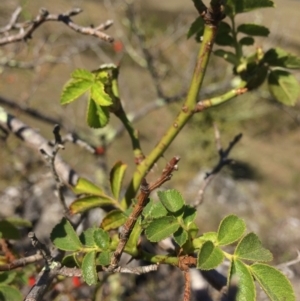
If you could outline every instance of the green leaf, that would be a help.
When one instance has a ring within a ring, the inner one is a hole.
[[[105,92],[104,85],[101,81],[100,82],[99,80],[95,82],[91,88],[91,98],[100,106],[109,106],[113,104],[113,101],[110,95]]]
[[[0,272],[0,285],[4,285],[9,284],[14,280],[17,275],[17,273],[13,271],[8,271],[10,272]]]
[[[109,112],[108,108],[99,106],[94,100],[90,98],[88,102],[87,115],[87,122],[90,127],[95,128],[101,128],[105,126],[109,121]]]
[[[173,190],[159,191],[157,193],[160,200],[167,210],[174,213],[182,209],[185,203],[183,198],[181,194],[176,190],[172,189]]]
[[[300,57],[291,54],[280,48],[272,48],[265,53],[264,58],[264,62],[268,63],[270,66],[281,67],[291,69],[300,69]]]
[[[210,241],[214,243],[216,243],[217,239],[217,234],[219,233],[213,232],[209,232],[205,233],[201,236],[193,240],[193,245],[195,249],[200,249],[202,246],[206,241]]]
[[[188,229],[189,236],[193,239],[195,239],[198,234],[199,230],[199,229],[195,222],[193,222],[189,224]]]
[[[5,239],[11,239],[15,240],[20,239],[20,234],[18,229],[10,222],[6,220],[2,220],[1,222],[0,220],[0,233],[2,234],[2,238]]]
[[[233,46],[234,44],[234,40],[231,34],[231,26],[227,23],[223,21],[219,24],[218,30],[216,34],[215,43],[219,45],[226,46]]]
[[[17,289],[11,286],[1,284],[0,287],[0,300],[3,301],[19,301],[23,300],[23,297],[19,289]]]
[[[84,257],[82,263],[82,268],[81,266],[83,278],[85,282],[89,285],[92,285],[97,283],[97,276],[95,258],[95,251],[94,251],[87,253]]]
[[[75,231],[69,221],[65,218],[63,218],[60,223],[55,226],[52,231],[50,235],[51,240],[55,246],[59,249],[66,251],[80,251],[82,247],[82,245]]]
[[[275,268],[265,264],[258,263],[251,266],[250,267],[252,273],[254,277],[259,283],[262,288],[266,293],[272,301],[294,301],[296,300],[291,283],[289,281],[286,276],[276,269]]]
[[[236,241],[240,238],[241,238],[245,231],[246,227],[245,222],[241,219],[239,218],[235,215],[229,215],[222,220],[219,226],[217,240],[219,245],[227,245],[232,243]]]
[[[84,69],[75,69],[71,75],[71,77],[74,79],[78,79],[93,82],[95,79],[95,75],[89,71]]]
[[[14,217],[9,217],[5,219],[7,221],[13,225],[13,226],[17,227],[21,227],[30,228],[32,227],[32,223],[28,220],[22,218]]]
[[[189,38],[194,35],[197,34],[197,36],[202,36],[204,29],[204,22],[202,17],[200,16],[192,23],[187,35],[187,38]]]
[[[248,46],[253,45],[255,41],[254,38],[250,37],[246,36],[248,37],[244,37],[239,40],[239,42],[241,45]]]
[[[129,250],[133,257],[133,255],[132,253],[135,251],[137,251],[137,247],[141,233],[142,233],[143,229],[141,225],[141,218],[140,216],[132,231],[126,245],[126,250]]]
[[[187,227],[192,223],[193,223],[196,217],[197,210],[193,207],[189,205],[184,205],[184,210],[182,218],[185,225]]]
[[[111,254],[112,256],[111,252],[107,251],[100,253],[97,259],[97,264],[101,265],[102,266],[108,266],[110,264]]]
[[[261,8],[272,7],[274,7],[274,2],[270,0],[228,0],[226,3],[226,12],[230,11],[230,15],[233,15],[238,13],[242,13]]]
[[[221,249],[220,248],[215,246],[211,241],[206,241],[202,246],[198,254],[197,261],[197,268],[200,269],[205,270],[209,270],[215,268],[222,263],[223,259],[224,259],[224,255]]]
[[[96,229],[97,228],[89,228],[80,234],[79,238],[82,244],[86,247],[95,247],[96,245],[94,238],[94,233]]]
[[[92,87],[93,83],[93,82],[85,80],[79,79],[73,79],[69,81],[68,81],[63,88],[62,94],[60,100],[61,105],[67,104],[75,100],[85,93]]]
[[[235,54],[231,52],[222,50],[223,49],[219,49],[215,51],[214,50],[214,54],[217,56],[221,57],[230,63],[234,65],[237,65],[239,61]]]
[[[268,28],[264,26],[255,24],[244,23],[239,26],[238,25],[237,31],[248,35],[257,36],[268,36],[270,32]]]
[[[106,231],[117,228],[124,224],[127,219],[127,217],[125,213],[119,210],[112,210],[106,215],[102,221],[101,226],[102,229]]]
[[[83,194],[81,193],[96,195],[103,195],[104,192],[103,191],[101,188],[94,184],[90,181],[84,178],[80,177],[75,187],[73,187],[74,192],[77,194]]]
[[[110,173],[110,180],[111,190],[113,194],[114,198],[118,200],[120,196],[120,193],[126,169],[127,169],[127,164],[125,164],[120,161],[119,161],[115,163]]]
[[[295,105],[296,102],[298,98],[300,90],[300,88],[299,84],[297,80],[293,75],[286,71],[282,70],[272,70],[269,75],[268,79],[269,89],[270,92],[276,100],[286,105],[291,106]]]
[[[72,268],[77,267],[79,267],[79,263],[76,257],[76,253],[71,253],[73,254],[69,254],[65,256],[62,260],[62,265],[68,267]]]
[[[145,233],[148,239],[152,242],[157,242],[162,240],[168,237],[178,230],[177,229],[181,226],[173,216],[167,216],[165,217],[159,218],[151,222],[147,228],[146,227]]]
[[[101,124],[99,120],[99,117],[97,112],[98,108],[98,106],[94,101],[93,99],[89,98],[88,103],[86,117],[87,123],[89,127],[94,128],[101,128]]]
[[[115,201],[111,198],[108,196],[103,194],[102,196],[98,195],[99,196],[91,196],[83,197],[74,201],[69,207],[71,215],[72,214],[76,214],[81,213],[94,208],[101,207],[113,206],[115,205]]]
[[[181,247],[184,245],[188,238],[188,234],[187,231],[186,231],[181,227],[173,234],[175,242]]]
[[[155,204],[151,198],[149,202],[146,206],[143,211],[143,215],[145,218],[149,218],[154,219],[165,216],[169,213],[168,212],[161,202],[155,202]]]
[[[253,261],[271,261],[273,257],[270,251],[261,246],[261,242],[257,236],[257,235],[253,233],[250,233],[243,237],[243,238],[239,243],[236,248],[234,254],[240,259],[248,260]]]
[[[252,276],[246,264],[239,260],[234,260],[231,265],[230,276],[231,281],[233,277],[237,277],[238,283],[238,287],[237,300],[250,301],[255,301],[256,299],[256,290],[254,281]]]
[[[107,232],[106,233],[103,229],[97,228],[99,229],[95,229],[94,234],[94,240],[96,244],[99,248],[103,250],[107,250],[109,248],[110,238],[110,237]]]

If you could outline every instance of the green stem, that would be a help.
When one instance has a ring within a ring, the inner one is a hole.
[[[238,87],[227,92],[219,96],[211,98],[212,99],[201,100],[203,101],[198,102],[195,108],[195,112],[201,112],[204,110],[208,108],[217,106],[242,94],[248,91],[248,89],[246,87],[247,83],[243,81]]]
[[[234,16],[230,16],[230,18],[232,25],[232,34],[234,41],[234,45],[236,54],[239,59],[239,62],[243,56],[242,48],[239,42],[238,41],[236,28],[235,23]]]
[[[125,197],[122,202],[122,207],[127,207],[131,204],[131,200],[135,195],[140,185],[142,178],[144,178],[147,172],[170,145],[174,139],[189,120],[192,117],[199,93],[203,80],[210,55],[216,32],[217,26],[205,25],[204,29],[203,40],[200,47],[194,72],[190,87],[186,99],[180,112],[170,127],[166,132],[157,145],[147,157],[138,165],[131,182],[126,192]]]
[[[134,154],[135,162],[138,163],[143,160],[144,156],[142,151],[141,148],[138,135],[138,130],[136,130],[133,126],[131,122],[128,118],[122,106],[123,105],[120,105],[117,111],[114,112],[116,116],[120,119],[128,133],[130,137]]]

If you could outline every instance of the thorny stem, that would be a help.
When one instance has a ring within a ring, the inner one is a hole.
[[[193,115],[194,110],[205,73],[212,48],[217,29],[217,25],[206,24],[204,29],[203,40],[200,47],[190,87],[187,96],[180,112],[170,127],[152,151],[137,167],[130,184],[126,192],[125,197],[122,202],[122,206],[127,207],[129,206],[142,180],[147,172],[165,151]]]

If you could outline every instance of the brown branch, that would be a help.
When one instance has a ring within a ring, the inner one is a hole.
[[[0,271],[8,271],[21,267],[23,267],[29,264],[37,262],[43,259],[44,258],[41,253],[37,253],[37,254],[30,256],[18,259],[8,264],[0,265]]]
[[[73,30],[79,33],[86,35],[94,36],[100,38],[100,39],[110,43],[114,41],[114,39],[108,35],[102,32],[102,30],[105,30],[111,26],[114,23],[110,20],[94,28],[92,27],[84,27],[76,24],[72,21],[71,17],[77,15],[83,11],[78,8],[74,8],[67,12],[62,14],[50,14],[45,8],[41,8],[39,13],[34,20],[25,22],[26,23],[20,24],[15,23],[12,25],[9,24],[13,22],[11,20],[8,25],[6,33],[13,28],[19,28],[19,33],[14,35],[8,35],[0,39],[0,45],[4,45],[20,41],[26,41],[32,38],[33,33],[39,26],[45,22],[51,21],[55,21],[62,22]]]
[[[17,137],[25,142],[29,146],[33,148],[38,151],[42,149],[48,154],[52,154],[53,148],[49,145],[49,141],[37,132],[21,121],[14,116],[8,113],[0,106],[0,126],[6,131],[14,133]],[[67,184],[73,187],[77,184],[79,177],[77,173],[67,164],[66,164],[58,154],[55,161],[55,168],[62,180]]]
[[[180,159],[179,157],[173,157],[167,164],[162,173],[162,174],[158,180],[151,184],[148,184],[145,178],[142,181],[140,192],[137,198],[137,202],[132,212],[125,223],[120,234],[120,239],[117,247],[111,259],[110,265],[106,270],[110,272],[116,269],[123,251],[131,233],[138,218],[141,215],[142,211],[149,201],[149,196],[152,191],[160,186],[167,181],[171,179],[172,175],[172,172],[178,169],[178,163]]]
[[[191,276],[189,270],[183,272],[184,274],[185,285],[184,286],[184,296],[183,301],[190,301],[191,299]]]
[[[15,29],[19,27],[16,24],[19,16],[22,10],[22,8],[21,7],[17,7],[15,11],[13,13],[9,22],[6,26],[0,28],[0,34],[6,33],[12,29]]]
[[[215,136],[216,146],[218,151],[219,157],[219,161],[212,171],[207,173],[201,186],[198,192],[198,194],[196,200],[193,205],[195,207],[199,206],[203,201],[204,193],[209,184],[220,171],[225,166],[233,163],[233,160],[228,158],[229,154],[232,149],[239,141],[242,137],[241,133],[235,136],[233,140],[228,145],[227,149],[223,150],[220,139],[220,134],[216,124],[214,124]]]

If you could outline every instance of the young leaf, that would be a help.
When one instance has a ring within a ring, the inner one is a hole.
[[[165,216],[169,213],[168,212],[161,202],[158,202],[154,203],[153,200],[150,200],[150,201],[146,206],[143,211],[143,216],[146,218],[154,219]]]
[[[202,17],[200,16],[192,23],[187,35],[187,38],[189,38],[195,34],[201,35],[203,34],[204,26],[204,21]]]
[[[97,283],[97,276],[95,258],[95,251],[94,251],[87,253],[84,257],[82,263],[82,268],[81,266],[83,278],[85,282],[89,285],[92,285]]]
[[[109,111],[106,107],[102,107],[97,104],[91,97],[88,102],[87,115],[87,122],[90,127],[95,128],[101,128],[105,126],[109,121]]]
[[[230,276],[230,280],[231,278],[237,276],[238,280],[238,289],[237,300],[251,301],[255,301],[256,299],[256,290],[253,278],[246,264],[239,260],[234,260],[231,265]]]
[[[103,194],[102,196],[98,195],[99,196],[91,196],[83,197],[74,201],[69,207],[70,211],[71,214],[75,214],[84,212],[91,209],[99,207],[111,206],[115,206],[115,200],[114,200],[108,196]]]
[[[6,220],[2,220],[1,222],[0,220],[0,233],[2,234],[1,238],[6,239],[12,239],[16,240],[20,238],[20,234],[19,231],[13,224]]]
[[[209,270],[215,268],[222,263],[223,259],[224,259],[224,255],[222,251],[219,247],[217,247],[210,241],[206,241],[202,246],[198,254],[197,259],[197,268],[200,269],[205,270]]]
[[[234,13],[242,13],[257,9],[261,8],[270,7],[274,7],[274,2],[270,0],[229,0],[228,2],[227,0],[227,5],[231,5],[234,6],[233,9]]]
[[[295,105],[296,102],[299,95],[300,89],[300,88],[299,84],[297,80],[293,75],[286,71],[282,70],[272,70],[269,75],[268,80],[269,90],[276,100],[286,105],[291,106]]]
[[[98,111],[98,106],[94,101],[93,99],[89,98],[88,103],[87,109],[86,118],[88,125],[92,128],[101,128],[101,124],[99,120]]]
[[[137,251],[137,247],[139,240],[141,234],[143,230],[141,224],[141,218],[139,218],[132,231],[129,238],[125,248],[126,250],[130,250],[131,255],[133,253],[131,252]]]
[[[101,81],[98,80],[92,85],[91,90],[91,97],[98,105],[103,106],[109,106],[113,104],[112,98],[105,92],[104,85]]]
[[[253,233],[250,233],[243,237],[243,238],[236,247],[235,254],[239,259],[241,259],[253,261],[268,261],[272,260],[273,257],[270,251],[262,247],[261,242],[257,236],[257,235]]]
[[[250,269],[254,277],[259,283],[262,288],[266,293],[272,301],[284,300],[285,301],[294,301],[296,300],[291,283],[289,281],[285,275],[275,268],[265,264],[258,263],[251,266],[250,265]]]
[[[217,56],[221,57],[230,63],[234,65],[237,65],[239,61],[238,60],[238,59],[234,53],[227,51],[221,50],[223,49],[219,49],[215,51],[214,50],[214,54]]]
[[[188,227],[191,223],[193,223],[196,217],[197,210],[195,208],[188,205],[184,205],[184,210],[182,218],[185,225],[186,226]]]
[[[152,242],[157,242],[166,238],[173,234],[175,232],[176,232],[180,225],[179,224],[175,218],[171,216],[167,216],[157,219],[156,219],[150,223],[148,227],[146,228],[145,233],[148,239]]]
[[[124,223],[127,219],[127,218],[126,214],[119,210],[111,210],[104,218],[100,226],[103,230],[107,231],[113,229],[115,229],[124,224]]]
[[[94,238],[94,233],[96,229],[97,228],[89,228],[80,234],[79,238],[82,244],[86,247],[95,247],[96,245]]]
[[[264,58],[264,62],[268,63],[270,66],[281,67],[291,69],[300,69],[300,57],[291,54],[280,48],[272,48],[265,53]]]
[[[185,230],[181,227],[173,234],[175,242],[181,247],[184,245],[188,238],[188,234],[186,230]]]
[[[107,232],[106,233],[103,229],[97,228],[99,229],[95,229],[94,234],[93,233],[94,240],[96,244],[99,248],[103,250],[107,250],[109,248],[110,238]]]
[[[84,178],[80,177],[76,185],[73,189],[76,194],[83,194],[81,193],[96,195],[103,195],[103,193],[104,193],[102,189],[94,184],[90,181]]]
[[[2,284],[0,284],[0,300],[3,301],[19,301],[23,300],[23,297],[20,291],[20,290],[17,289],[11,286],[6,285]]]
[[[111,190],[115,199],[119,200],[121,188],[123,179],[127,168],[127,164],[125,164],[120,161],[119,161],[115,163],[110,173],[110,180]]]
[[[181,194],[176,190],[172,189],[173,190],[159,191],[157,193],[160,200],[167,210],[174,213],[175,212],[179,211],[184,205],[184,200]]]
[[[15,217],[14,217],[9,217],[5,219],[5,220],[11,224],[16,227],[20,227],[31,228],[33,227],[31,221],[21,218]]]
[[[254,44],[255,41],[254,38],[246,36],[246,37],[241,38],[239,41],[240,44],[245,46],[249,46]]]
[[[243,234],[245,232],[246,226],[244,221],[236,216],[237,215],[229,215],[222,220],[219,226],[217,240],[219,245],[227,245],[232,243],[238,240]]]
[[[59,249],[66,251],[80,251],[82,247],[82,245],[75,231],[69,221],[65,218],[63,218],[60,223],[55,226],[52,231],[50,235],[50,238],[54,245]]]
[[[79,267],[78,260],[76,258],[76,253],[71,253],[73,254],[69,254],[65,256],[64,257],[62,260],[62,265],[70,268]]]
[[[216,244],[217,238],[218,233],[214,232],[208,232],[206,233],[205,233],[201,236],[197,238],[193,239],[193,245],[195,249],[200,249],[202,246],[206,241],[210,241]]]
[[[71,75],[71,77],[74,79],[78,79],[93,82],[95,79],[95,75],[89,71],[84,69],[75,69]]]
[[[97,259],[97,264],[101,265],[102,266],[106,266],[110,264],[111,254],[111,252],[107,251],[100,253]]]
[[[85,93],[92,87],[93,83],[93,82],[85,80],[79,79],[71,79],[71,80],[67,82],[63,88],[62,94],[60,100],[61,105],[67,104],[75,100]]]
[[[257,36],[268,36],[270,32],[268,28],[264,26],[255,24],[245,24],[245,23],[238,26],[237,31],[248,35]]]

